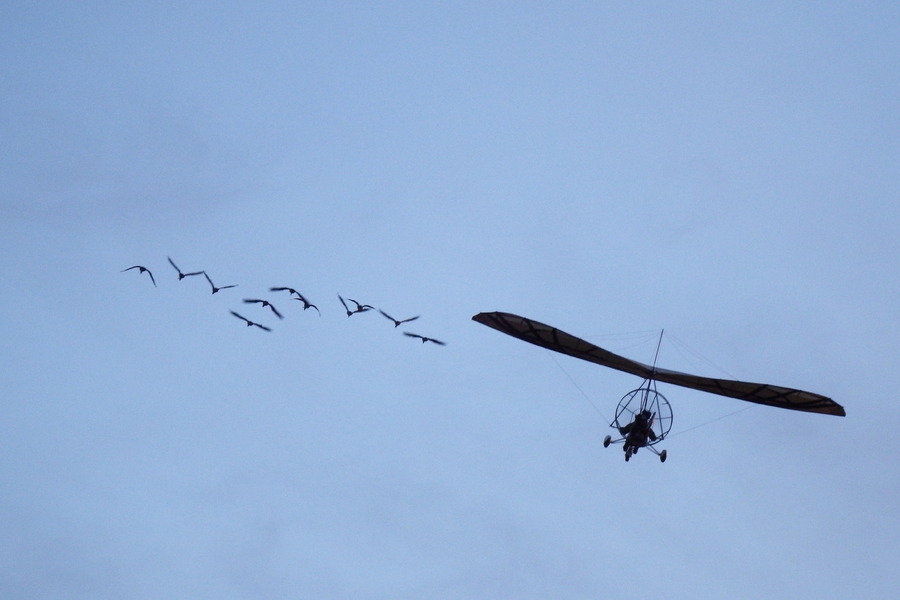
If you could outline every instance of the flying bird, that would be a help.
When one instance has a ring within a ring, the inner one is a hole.
[[[244,299],[243,302],[246,303],[257,303],[262,304],[263,307],[269,307],[274,314],[280,319],[284,318],[283,316],[269,301],[261,299]]]
[[[134,269],[139,269],[139,274],[146,272],[149,276],[155,287],[156,287],[155,279],[151,271],[145,267],[140,265],[136,265],[121,271],[121,272],[125,272]]]
[[[294,289],[290,287],[286,287],[282,286],[283,287],[270,287],[269,290],[274,292],[277,291],[288,291],[292,295],[296,295],[301,298],[301,294]]]
[[[400,326],[401,324],[413,321],[421,317],[418,315],[413,317],[400,320],[394,318],[386,313],[382,310],[378,309],[381,314],[385,317],[393,322],[395,328]]]
[[[298,293],[298,297],[292,299],[303,302],[303,309],[306,310],[310,308],[315,308],[321,317],[321,313],[317,306],[308,301],[305,297]]]
[[[167,257],[168,261],[172,266],[178,273],[179,281],[189,276],[193,276],[200,275],[204,273],[204,271],[193,272],[189,273],[183,273],[179,268],[172,260],[170,257]]]
[[[361,304],[355,300],[348,298],[348,300],[356,305],[356,308],[352,311],[349,309],[344,299],[338,293],[338,296],[347,313],[348,318],[354,314],[363,312],[374,309],[374,307],[370,305],[365,304]]]
[[[211,285],[212,291],[211,293],[214,294],[221,290],[226,289],[237,287],[238,284],[230,285],[219,287],[215,286],[215,285],[209,277],[207,273],[204,270],[202,273],[209,283]]]
[[[403,332],[404,335],[409,337],[421,339],[422,343],[431,342],[440,345],[446,345],[446,343],[442,341],[432,338],[413,333],[407,332]]]
[[[297,300],[303,302],[304,306],[304,310],[311,308],[315,308],[321,317],[320,311],[317,306],[309,302],[303,295],[293,288],[292,287],[281,287],[270,287],[269,290],[274,292],[277,291],[287,291],[293,296],[297,297],[291,299]]]
[[[262,329],[266,331],[271,331],[270,328],[260,324],[252,321],[233,311],[229,311],[232,315],[244,321],[248,327],[255,326]]]

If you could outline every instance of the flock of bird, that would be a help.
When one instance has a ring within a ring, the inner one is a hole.
[[[381,309],[368,304],[361,303],[351,298],[344,298],[339,294],[337,295],[348,317],[373,310],[378,312],[393,323],[395,328],[418,319],[420,315],[402,319],[396,319]],[[203,276],[210,285],[212,295],[227,289],[236,288],[238,284],[219,286],[215,285],[205,270],[184,273],[171,258],[167,257],[168,262],[176,270],[179,282],[188,277]],[[320,309],[294,288],[283,286],[269,287],[269,292],[288,292],[291,300],[302,302],[304,311],[313,307],[321,317]],[[258,298],[243,298],[243,304],[259,304],[263,308],[268,308],[279,319],[285,318],[269,300]],[[231,309],[230,314],[244,322],[247,327],[256,327],[266,331],[272,331],[271,328],[247,318]],[[404,335],[411,338],[419,339],[423,344],[429,342],[442,346],[447,344],[437,339],[406,331],[402,331]],[[147,273],[155,288],[157,285],[156,280],[151,270],[142,265],[135,265],[120,271],[125,272],[137,269],[139,274]],[[348,301],[354,305],[352,310],[348,305]]]

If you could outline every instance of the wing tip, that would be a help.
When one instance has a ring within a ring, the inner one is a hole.
[[[484,324],[488,324],[503,318],[517,318],[522,319],[524,318],[514,314],[501,311],[484,311],[476,314],[472,316],[472,320]]]
[[[497,321],[498,312],[481,312],[472,316],[472,320],[481,324],[493,327],[493,323]]]

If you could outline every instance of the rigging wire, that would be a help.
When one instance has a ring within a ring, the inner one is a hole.
[[[608,340],[619,340],[619,346],[623,342],[635,341],[625,349],[625,350],[644,345],[651,340],[658,338],[656,353],[658,355],[663,333],[664,330],[642,330],[638,331],[626,332],[616,334],[606,334],[592,337],[600,338]],[[602,417],[604,422],[606,422],[605,414],[565,368],[556,357],[556,353],[548,349],[544,349],[546,353],[597,413]],[[618,347],[616,351],[622,351]],[[612,422],[608,425],[613,426]]]
[[[588,337],[604,342],[608,341],[614,344],[617,353],[626,352],[635,348],[646,346],[652,340],[656,339],[659,335],[659,330],[638,330],[640,331],[626,332],[618,334],[593,335]]]
[[[544,350],[557,366],[570,381],[581,394],[584,398],[593,408],[596,412],[602,416],[603,414],[599,407],[594,402],[588,394],[583,390],[572,376],[568,372],[557,359],[553,351],[546,349]]]
[[[696,359],[700,359],[733,379],[737,378],[708,359],[704,357],[697,351],[691,348],[684,342],[669,333],[667,337],[677,343],[672,345],[682,356],[687,358],[685,351],[689,352]],[[604,414],[591,398],[559,361],[552,350],[544,349],[552,360],[595,411],[602,416]],[[682,430],[677,431],[666,436],[670,437],[690,432],[707,426],[756,407],[756,405],[751,405],[736,410]],[[654,371],[659,354],[665,329],[659,331],[657,346],[653,362]],[[640,346],[656,335],[656,330],[651,332],[645,331],[639,332],[647,337],[641,342],[630,347]],[[622,339],[630,334],[621,334],[617,336],[601,336],[609,339],[615,337]]]
[[[672,347],[684,358],[694,363],[698,360],[708,365],[731,379],[739,379],[711,360],[704,356],[698,351],[679,338],[670,333],[666,337],[673,342]]]
[[[670,333],[666,336],[673,342],[672,346],[678,354],[693,364],[697,364],[698,361],[706,364],[714,369],[728,378],[736,380],[737,377],[689,345],[683,340]],[[757,405],[751,404],[698,424],[672,433],[668,437],[678,435],[699,429],[746,411],[757,407]]]
[[[691,427],[686,429],[680,430],[670,434],[666,437],[671,437],[692,431],[711,424],[720,421],[737,414],[757,407],[754,405],[750,405],[710,420]]]
[[[654,375],[656,371],[656,366],[661,346],[663,337],[665,331],[664,329],[660,331],[659,338],[656,349],[654,357],[652,366]]]

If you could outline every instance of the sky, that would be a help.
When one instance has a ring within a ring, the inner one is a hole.
[[[889,2],[748,3],[458,2],[2,3],[0,20],[0,264],[5,345],[0,416],[0,596],[11,599],[290,598],[448,599],[861,597],[895,598],[900,585],[899,469],[891,432],[899,428],[897,356],[900,296],[900,8]],[[664,465],[645,450],[626,464],[620,447],[602,447],[618,400],[641,380],[521,342],[470,320],[473,314],[497,309],[547,323],[640,362],[652,362],[661,331],[659,366],[705,375],[764,382],[828,395],[847,409],[845,418],[781,410],[660,384],[675,413]],[[396,328],[374,310],[347,318],[337,294],[416,320]],[[205,270],[222,291],[214,295],[201,277],[178,278],[167,257],[185,271]],[[271,286],[293,286],[320,308],[307,310]],[[270,299],[285,319],[243,299]],[[444,347],[406,337],[403,330],[443,340]],[[232,310],[272,329],[245,327]]]

